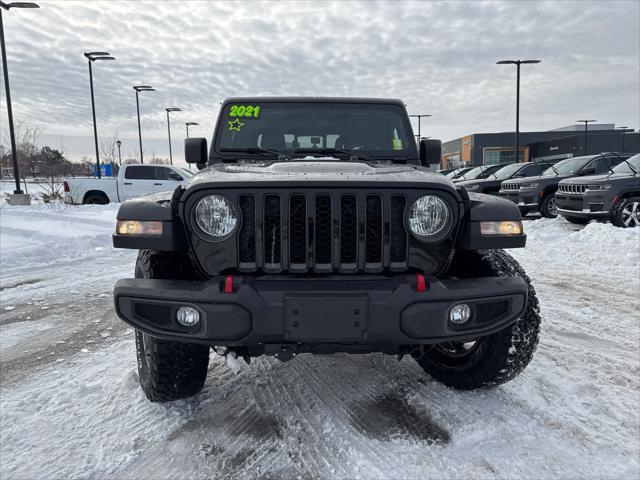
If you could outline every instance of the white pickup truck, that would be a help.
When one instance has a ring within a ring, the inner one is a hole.
[[[152,193],[174,190],[177,186],[182,184],[193,175],[189,170],[169,165],[151,165],[129,164],[120,167],[117,177],[89,178],[66,178],[63,185],[65,194],[64,199],[65,203],[76,204],[102,204],[122,202],[126,199]]]

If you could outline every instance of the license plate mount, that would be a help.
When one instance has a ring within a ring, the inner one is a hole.
[[[293,341],[333,342],[364,340],[366,336],[368,314],[367,307],[369,299],[365,296],[350,297],[322,296],[286,296],[285,301],[285,337]]]

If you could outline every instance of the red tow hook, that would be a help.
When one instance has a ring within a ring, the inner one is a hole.
[[[427,291],[427,284],[425,278],[423,274],[416,274],[416,284],[415,291],[419,293],[423,293]]]
[[[234,292],[234,284],[233,286],[234,277],[231,275],[227,275],[224,282],[223,292],[227,294],[235,293]]]

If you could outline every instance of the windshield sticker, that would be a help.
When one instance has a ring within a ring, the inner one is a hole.
[[[403,150],[403,147],[402,140],[397,138],[394,138],[393,141],[393,150]]]
[[[259,118],[260,114],[260,106],[244,105],[234,105],[230,107],[229,116],[232,117],[244,117]]]
[[[245,125],[245,124],[240,122],[240,121],[237,117],[235,120],[227,122],[229,126],[229,131],[240,131],[241,127]]]

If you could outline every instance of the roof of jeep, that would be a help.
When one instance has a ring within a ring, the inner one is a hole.
[[[224,99],[223,104],[231,103],[248,102],[248,101],[266,103],[270,102],[287,103],[355,103],[378,104],[391,104],[403,106],[405,105],[400,99],[382,98],[348,97],[302,97],[290,96],[254,97],[248,96],[246,97],[232,97]]]

